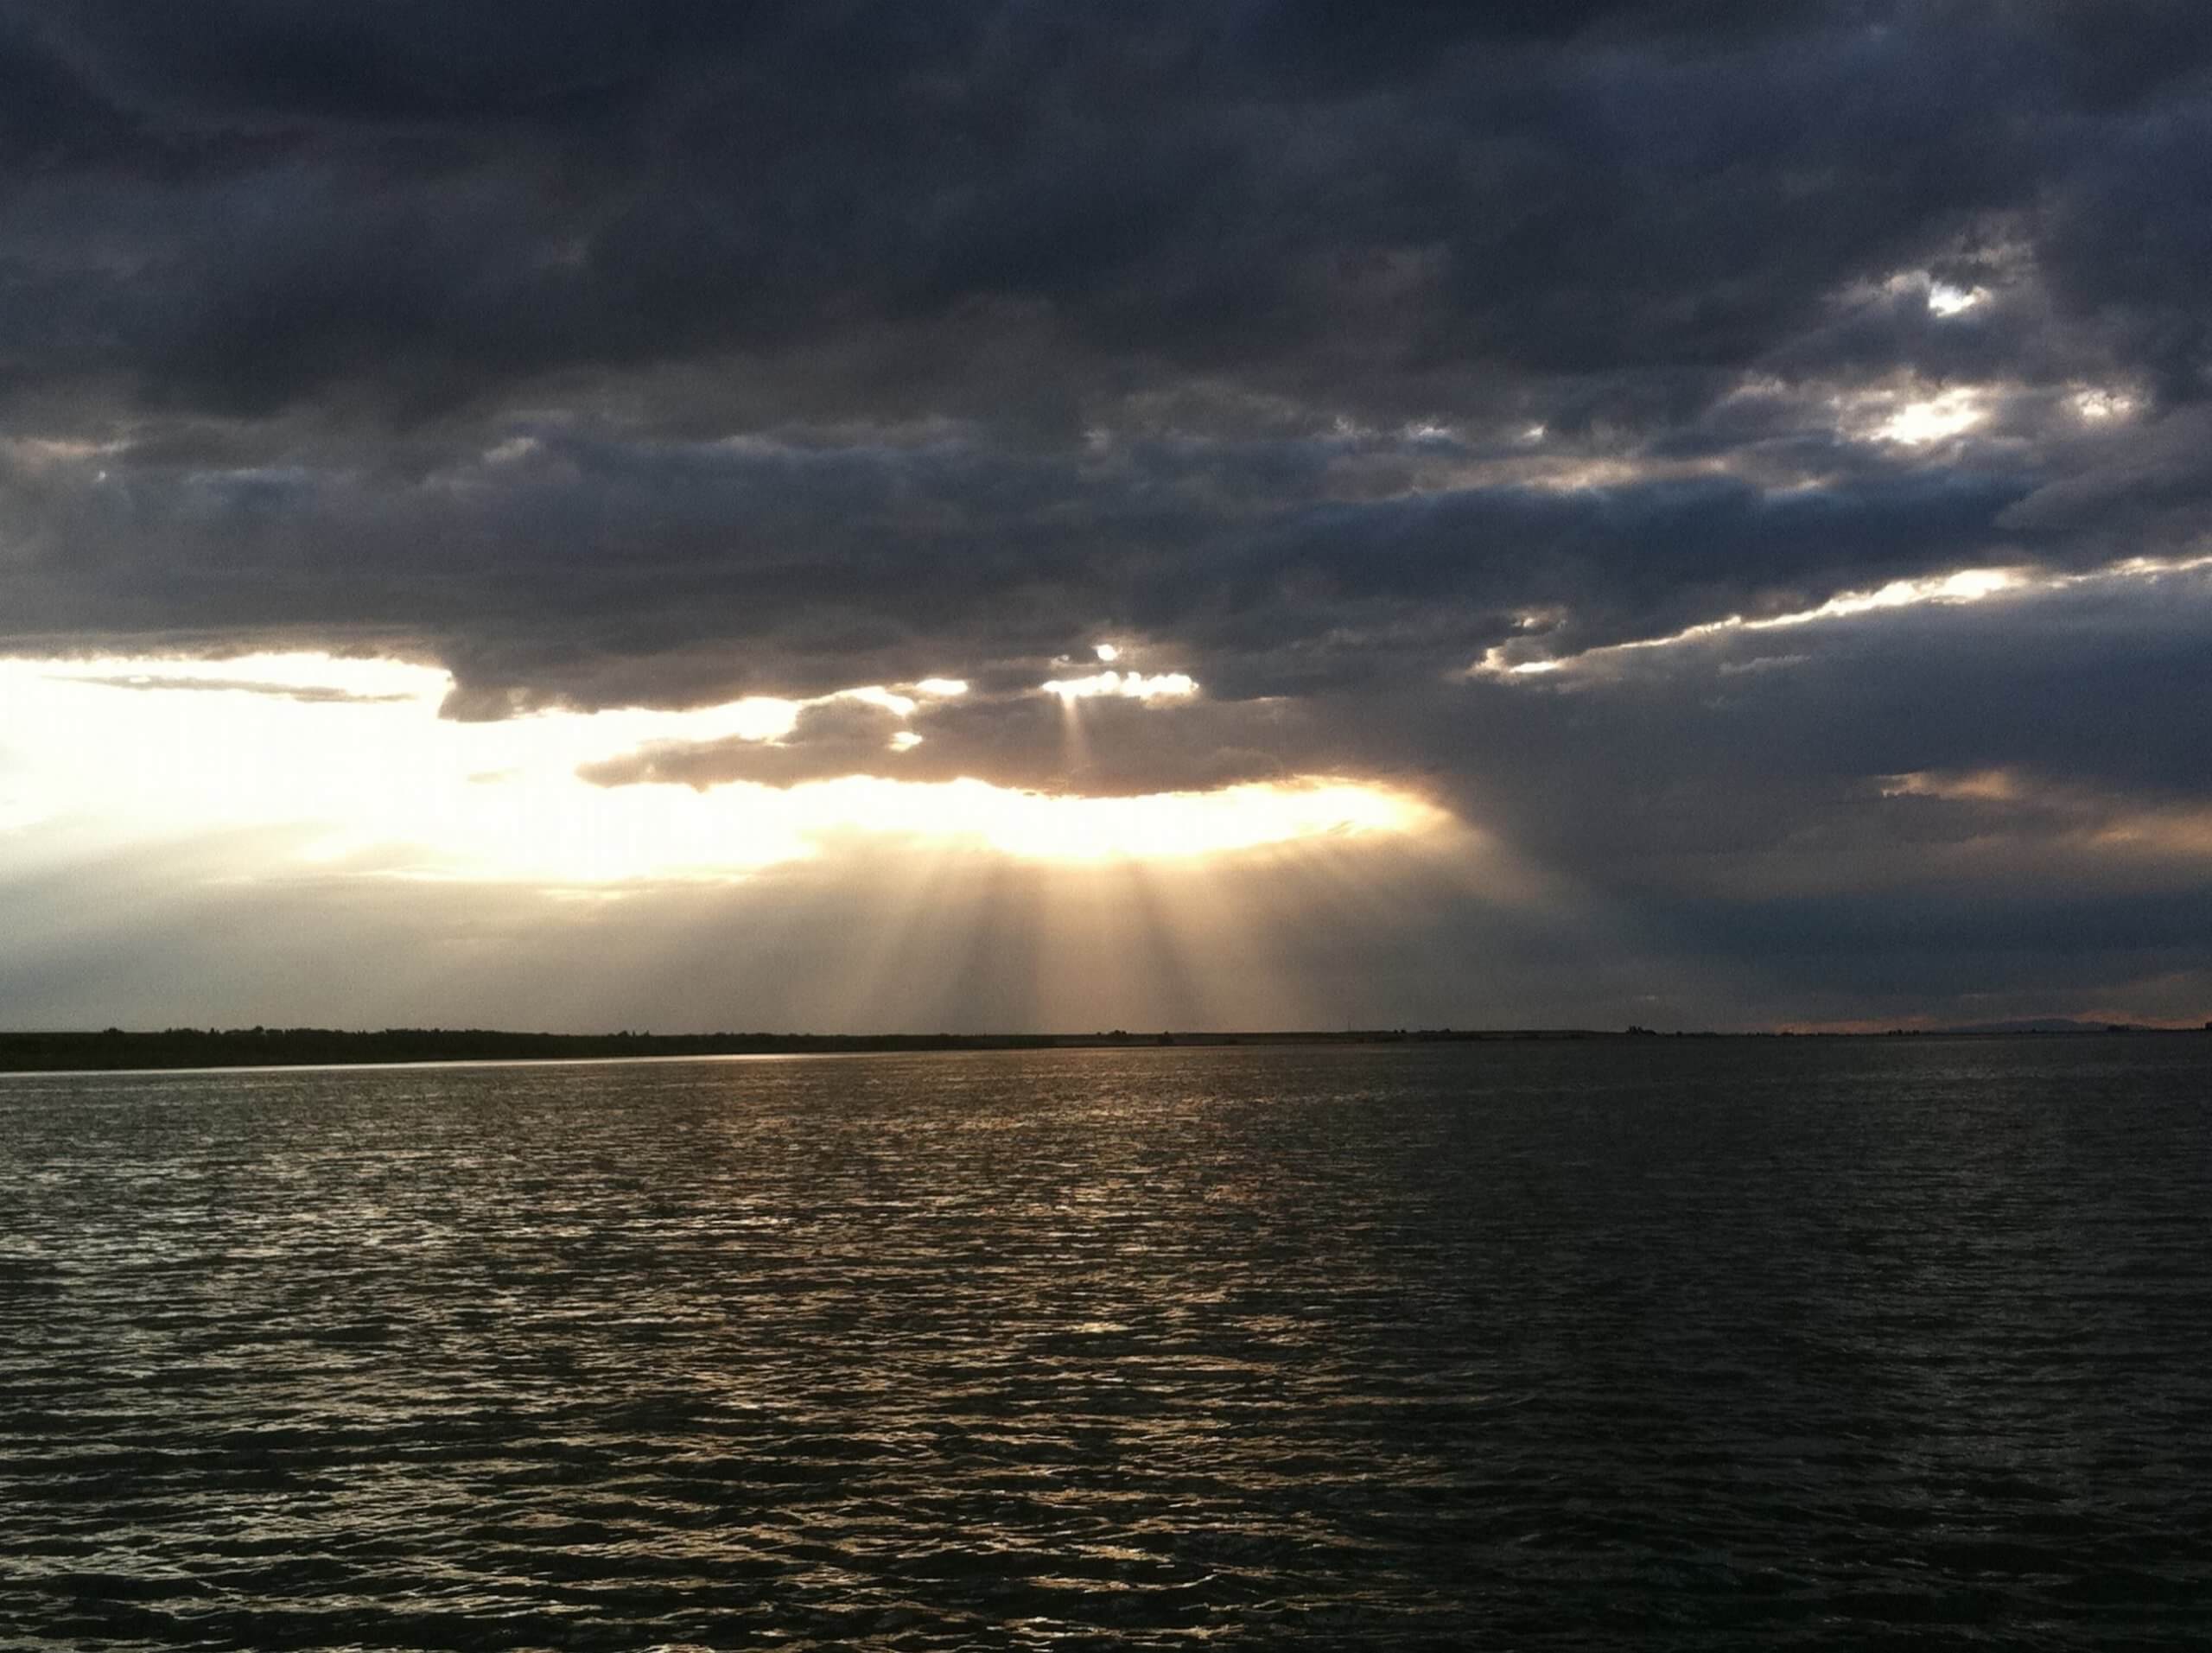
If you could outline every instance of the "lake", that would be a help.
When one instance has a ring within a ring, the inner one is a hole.
[[[1361,1648],[2184,1647],[2212,1643],[2212,1036],[1707,1040],[1103,1051],[42,1077],[0,1078],[0,1643],[12,1648]]]

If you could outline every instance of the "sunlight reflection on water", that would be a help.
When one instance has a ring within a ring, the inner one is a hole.
[[[0,1079],[0,1637],[22,1647],[1169,1646],[1220,1637],[1261,1646],[1764,1646],[1914,1632],[1923,1644],[2190,1644],[2212,1633],[2212,1257],[2207,1042],[2148,1039],[1052,1053]]]

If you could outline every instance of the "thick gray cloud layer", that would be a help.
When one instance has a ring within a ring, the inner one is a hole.
[[[2203,888],[2212,603],[2199,576],[2090,584],[1635,654],[1542,682],[1465,675],[1495,647],[1559,656],[1970,567],[2072,571],[2202,553],[2212,490],[2212,12],[2190,0],[1458,4],[1234,0],[1215,4],[381,3],[0,0],[0,646],[19,654],[328,645],[437,660],[456,674],[452,715],[495,718],[537,703],[676,705],[960,676],[976,692],[917,714],[920,747],[892,760],[882,712],[828,702],[784,743],[651,749],[596,767],[601,785],[972,774],[1020,785],[1116,793],[1330,771],[1414,784],[1613,904],[1658,957],[1796,960],[1824,1014],[2030,978],[2056,999],[2151,1004],[2206,959],[2170,931]],[[1189,704],[1087,703],[1079,746],[1037,685],[1108,636],[1205,686]]]

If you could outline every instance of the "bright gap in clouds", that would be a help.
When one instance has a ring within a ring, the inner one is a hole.
[[[2004,386],[1981,384],[1942,385],[1910,375],[1877,385],[1837,391],[1825,398],[1836,433],[1850,441],[1886,443],[1906,448],[1927,448],[1974,429],[1988,422],[1993,404],[2003,398]],[[1782,381],[1755,378],[1746,380],[1741,393],[1760,396],[1787,391]]]
[[[443,671],[402,663],[294,653],[210,662],[137,658],[0,661],[0,856],[24,856],[44,826],[78,849],[240,831],[271,835],[241,857],[236,876],[250,879],[302,862],[330,870],[575,884],[674,878],[718,879],[818,854],[829,841],[869,835],[1051,862],[1185,860],[1304,840],[1423,832],[1445,818],[1419,799],[1376,785],[1329,777],[1125,798],[1043,795],[968,779],[925,783],[853,776],[779,789],[739,783],[708,789],[592,786],[577,777],[578,766],[658,741],[773,740],[790,732],[806,703],[760,697],[692,711],[544,712],[493,722],[456,722],[436,715],[451,682]],[[865,686],[842,694],[908,717],[920,697],[948,697],[966,685],[936,678],[901,690]]]
[[[1930,312],[1941,318],[1949,318],[1963,313],[1986,302],[1989,296],[1983,288],[1962,289],[1938,282],[1929,286],[1926,302]]]
[[[1877,437],[1906,446],[1923,446],[1960,435],[1983,423],[1987,416],[1980,393],[1964,387],[1944,391],[1934,396],[1904,403],[1873,429]]]
[[[1066,703],[1096,697],[1122,697],[1147,702],[1189,697],[1196,694],[1198,684],[1187,675],[1178,672],[1149,675],[1109,670],[1078,678],[1048,680],[1040,688]]]

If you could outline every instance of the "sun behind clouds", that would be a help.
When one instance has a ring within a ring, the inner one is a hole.
[[[1022,790],[971,777],[928,782],[847,774],[779,788],[738,782],[709,787],[591,785],[576,773],[586,763],[652,741],[772,740],[791,730],[805,703],[761,697],[690,710],[544,711],[492,722],[454,722],[436,715],[451,680],[435,667],[315,654],[265,654],[213,663],[143,658],[0,663],[10,715],[0,825],[68,820],[80,832],[122,839],[281,829],[303,863],[389,874],[569,884],[727,877],[820,854],[825,843],[861,836],[1046,862],[1187,861],[1274,844],[1423,834],[1446,819],[1437,808],[1401,790],[1325,775],[1136,796],[1090,797]],[[833,696],[908,716],[917,699],[877,685]],[[956,679],[926,679],[915,692],[941,697],[964,690]],[[889,744],[904,751],[920,739],[903,730]]]

